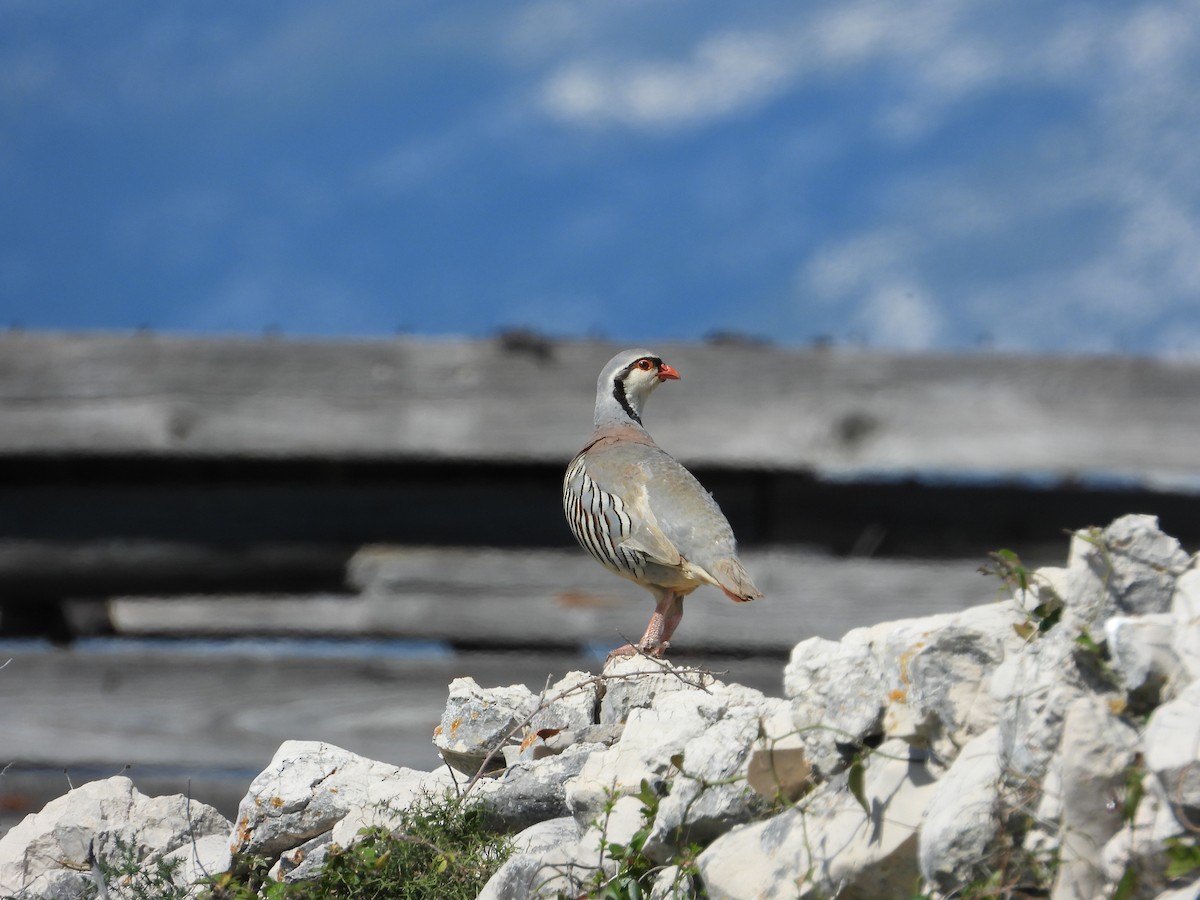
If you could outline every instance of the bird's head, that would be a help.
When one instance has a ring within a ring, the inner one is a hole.
[[[597,383],[595,423],[597,427],[607,424],[625,424],[631,422],[641,425],[641,414],[647,397],[662,381],[679,379],[681,374],[653,352],[643,349],[633,349],[624,351],[614,356],[602,370]]]

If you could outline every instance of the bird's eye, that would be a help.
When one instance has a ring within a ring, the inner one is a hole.
[[[647,358],[643,358],[637,362],[637,367],[643,371],[650,371],[654,366],[653,362]]]

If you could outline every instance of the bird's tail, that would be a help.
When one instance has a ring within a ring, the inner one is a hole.
[[[717,581],[717,585],[733,602],[746,602],[760,598],[764,595],[755,585],[740,560],[735,557],[730,557],[719,561],[712,566],[711,573]]]

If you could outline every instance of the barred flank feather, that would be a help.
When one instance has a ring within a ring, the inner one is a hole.
[[[636,580],[644,576],[646,554],[620,546],[631,535],[631,522],[620,497],[604,491],[587,475],[584,459],[581,455],[573,461],[566,472],[563,485],[563,507],[570,528],[577,541],[598,561],[614,572]]]

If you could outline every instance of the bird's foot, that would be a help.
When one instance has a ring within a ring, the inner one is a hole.
[[[606,659],[606,662],[614,659],[635,656],[640,652],[640,648],[636,645],[632,643],[628,643],[610,651]]]
[[[641,644],[638,649],[640,653],[649,657],[656,658],[663,658],[670,643],[664,640],[653,644],[647,643]]]
[[[618,658],[624,658],[641,655],[653,658],[662,658],[670,644],[665,640],[652,645],[646,642],[642,642],[638,644],[628,643],[612,650],[606,658],[606,662]]]

